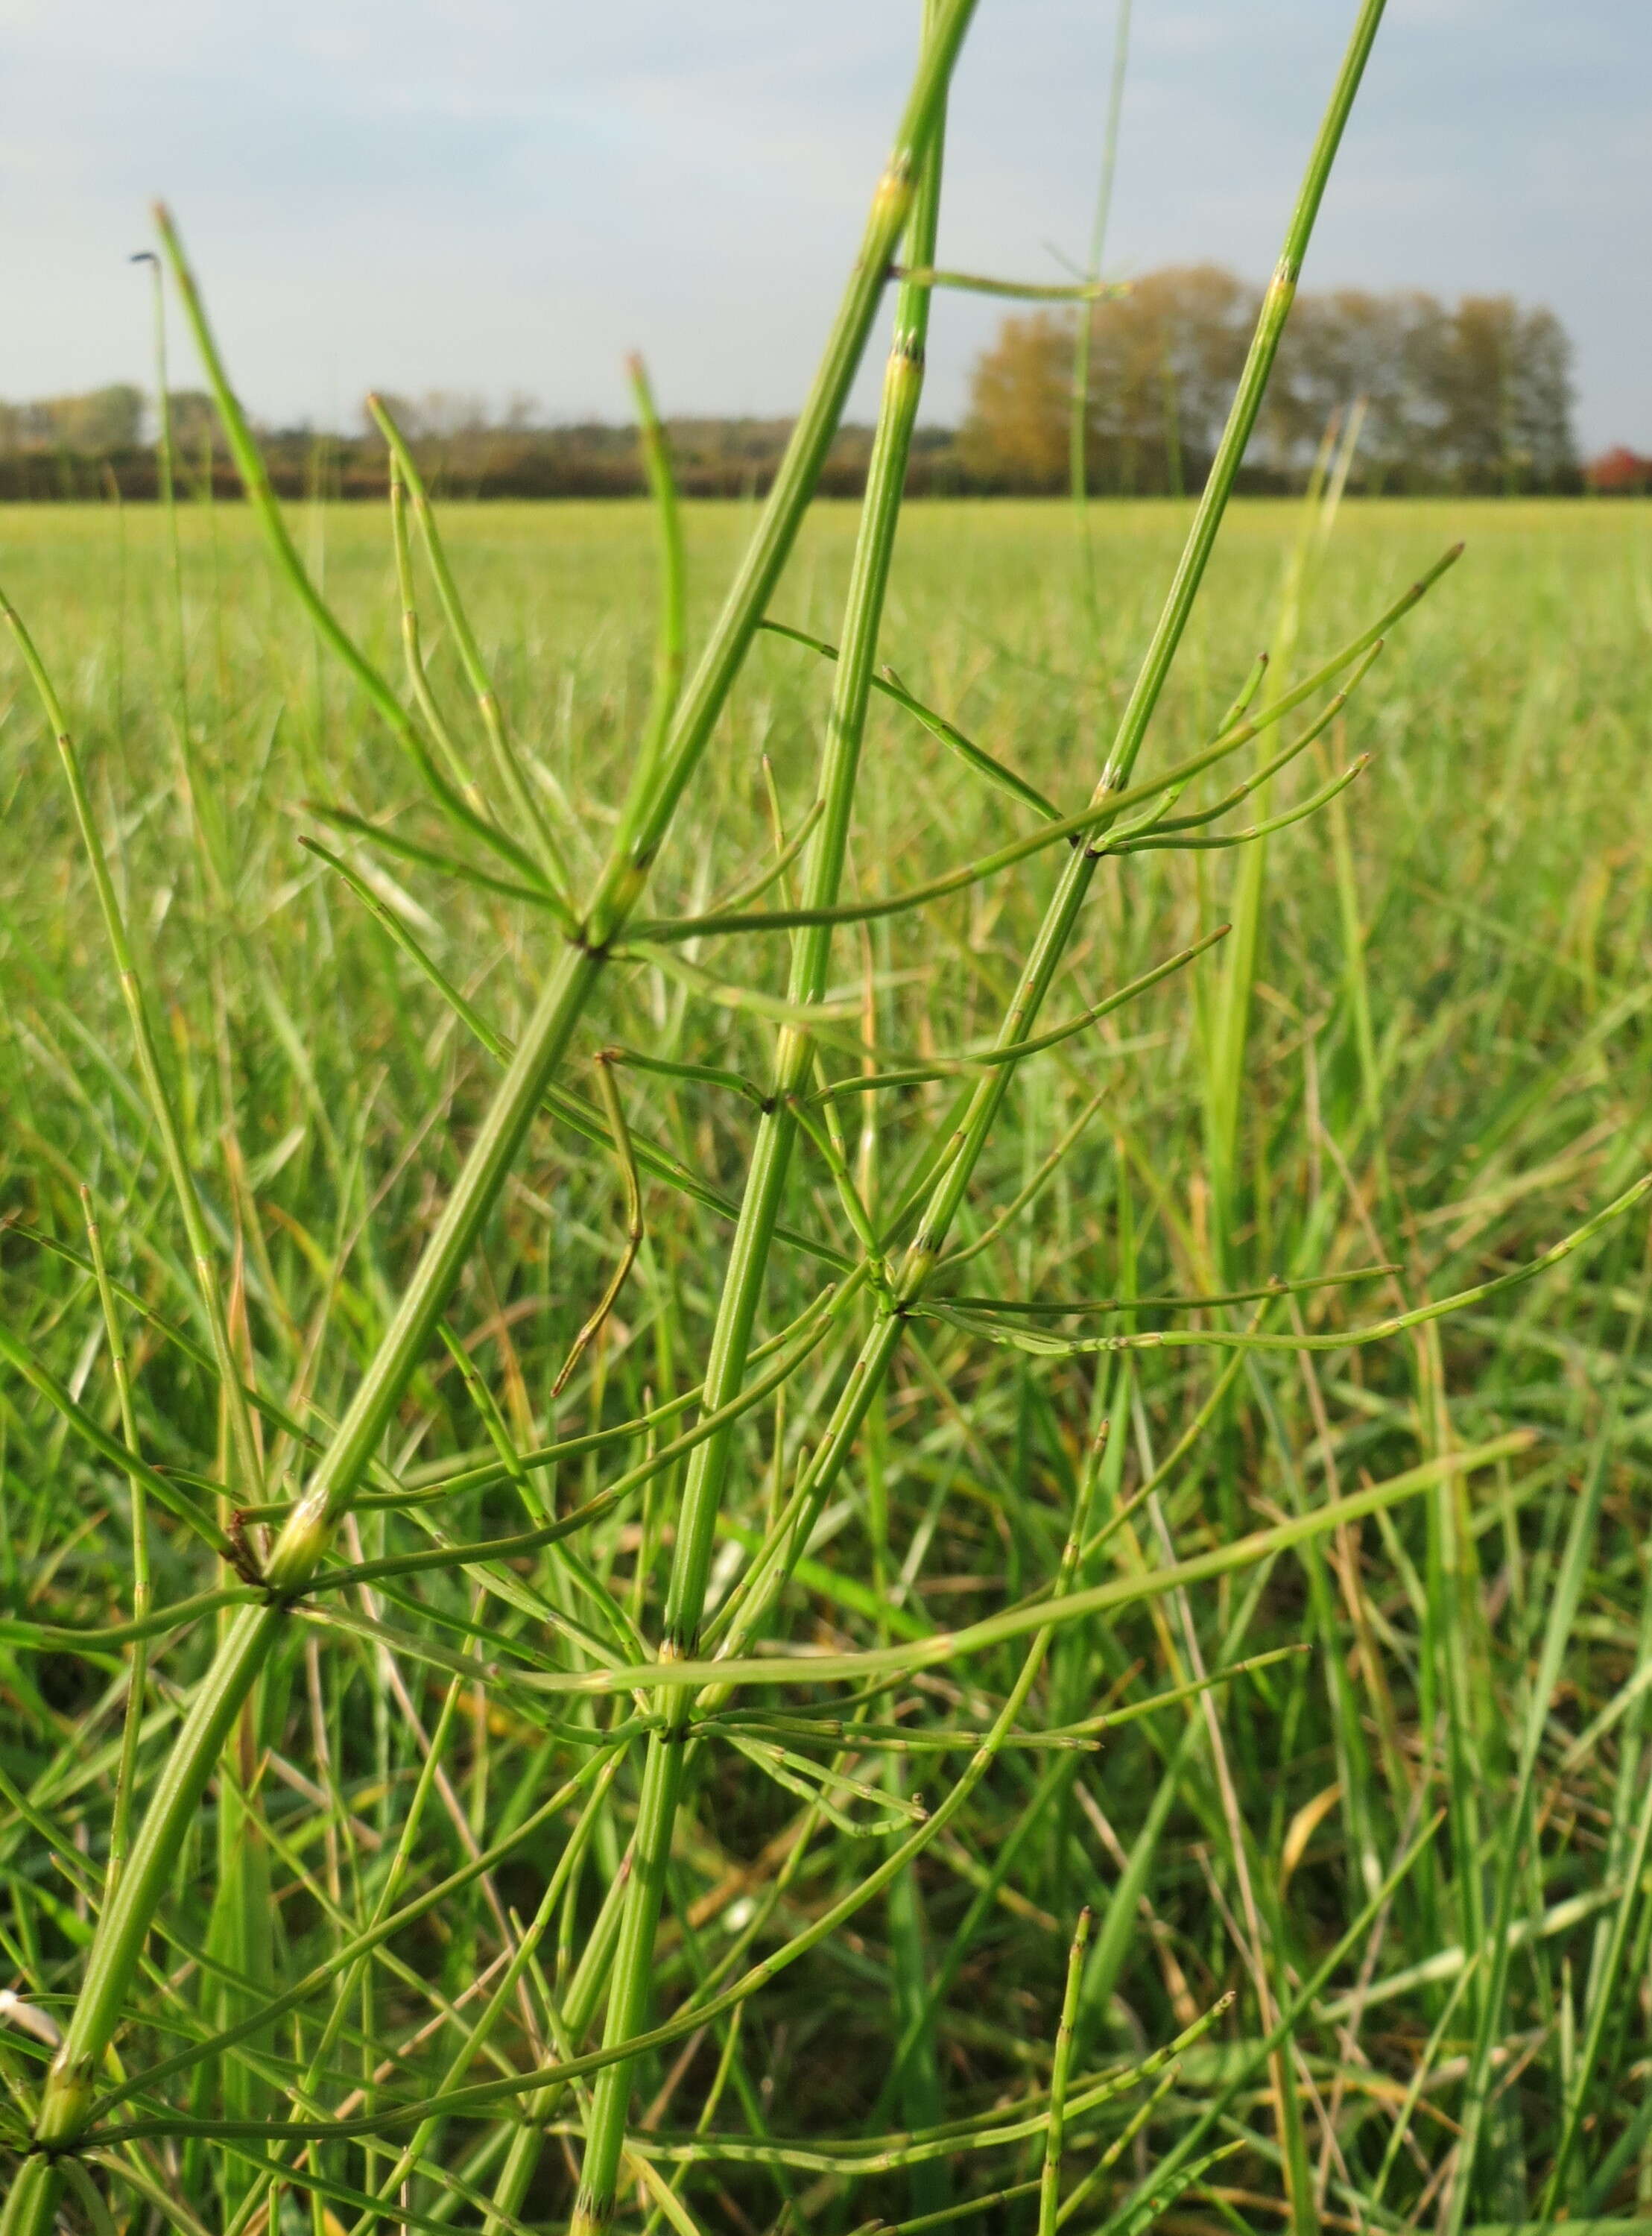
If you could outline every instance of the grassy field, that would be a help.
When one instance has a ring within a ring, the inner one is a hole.
[[[1268,812],[1301,803],[1361,753],[1349,788],[1257,849],[1104,860],[1040,1029],[1079,1016],[1250,905],[1258,940],[1230,939],[1019,1068],[943,1263],[823,1504],[797,1503],[877,1305],[879,1248],[944,1146],[1067,849],[1046,849],[921,911],[847,926],[818,1023],[824,1075],[931,1073],[816,1104],[788,1178],[711,1562],[705,1651],[769,1654],[784,1684],[703,1696],[667,1864],[652,2016],[666,2035],[638,2062],[620,2201],[633,2226],[1405,2228],[1617,2217],[1652,2230],[1652,1290],[1644,1207],[1489,1296],[1645,1172],[1652,1054],[1652,516],[1640,505],[1346,504],[1322,542],[1294,503],[1235,507],[1137,774],[1193,753],[1273,650],[1259,706],[1309,674],[1460,537],[1466,554],[1393,633]],[[15,510],[0,518],[0,569],[62,694],[254,1404],[226,1396],[62,773],[20,663],[0,670],[0,2147],[21,2147],[58,2023],[74,2002],[92,1924],[219,1638],[390,1319],[561,937],[544,910],[351,826],[450,854],[419,783],[266,564],[246,507],[186,510],[180,639],[163,516],[156,510]],[[558,1684],[652,1655],[692,1420],[759,1099],[785,1011],[785,940],[738,934],[654,946],[609,970],[339,1539],[334,1562],[372,1569],[303,1601],[226,1734],[97,2086],[108,2092],[62,2207],[72,2225],[233,2231],[561,2226],[590,2081],[542,2074],[597,2040],[649,1693]],[[1083,806],[1186,527],[1169,503],[1092,507],[1092,589],[1062,505],[921,504],[903,517],[880,655],[1065,815]],[[656,557],[646,510],[628,505],[453,510],[454,568],[570,884],[583,891],[613,825],[650,692]],[[759,878],[805,824],[832,671],[803,647],[757,644],[646,904],[697,914]],[[898,703],[873,704],[843,890],[847,901],[938,876],[1037,827]],[[366,509],[293,515],[301,552],[357,636],[398,679],[397,593],[384,520]],[[855,512],[817,507],[773,603],[774,618],[833,639]],[[690,509],[691,643],[708,628],[750,523],[738,507]],[[1275,733],[1187,787],[1183,812],[1255,767]],[[427,621],[434,684],[462,710],[451,638]],[[193,1615],[148,1628],[134,1664],[134,1587]],[[1462,1309],[1367,1342],[1353,1338],[1430,1299]],[[619,1271],[612,1307],[557,1387],[575,1339]],[[1008,1700],[966,1802],[944,1801]]]

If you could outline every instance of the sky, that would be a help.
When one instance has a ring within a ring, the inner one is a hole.
[[[0,345],[0,396],[25,397],[148,377],[148,295],[128,255],[149,244],[152,198],[174,207],[244,399],[269,421],[350,427],[365,389],[531,396],[549,418],[627,417],[622,358],[640,348],[666,411],[789,413],[802,394],[855,244],[914,56],[918,0],[0,0],[0,225],[8,316]],[[1576,340],[1579,432],[1587,449],[1652,441],[1652,0],[1391,0],[1308,260],[1304,283],[1509,293],[1555,308]],[[1204,258],[1265,278],[1354,10],[1354,0],[1136,0],[1106,266],[1116,276]],[[1000,275],[1048,280],[1085,249],[1100,150],[1118,0],[981,0],[952,102],[941,261]],[[925,417],[954,420],[1003,306],[951,295],[938,309]],[[197,378],[176,335],[174,384]]]

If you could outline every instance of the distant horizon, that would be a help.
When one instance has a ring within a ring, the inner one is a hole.
[[[22,398],[128,379],[150,386],[148,286],[125,260],[148,244],[148,199],[160,189],[175,208],[240,391],[263,420],[347,433],[366,388],[533,395],[555,424],[625,420],[624,352],[639,347],[672,417],[783,418],[795,412],[875,180],[914,38],[917,1],[840,0],[828,26],[751,0],[717,0],[689,18],[661,0],[614,0],[600,13],[477,0],[462,19],[439,0],[296,0],[279,13],[215,0],[161,0],[137,18],[103,0],[0,0],[0,45],[12,99],[0,165],[12,320],[0,392]],[[1553,307],[1576,340],[1579,448],[1652,450],[1652,306],[1641,245],[1652,229],[1652,10],[1616,0],[1563,19],[1543,0],[1391,0],[1305,278],[1306,284],[1511,294]],[[1268,270],[1307,139],[1353,15],[1351,5],[1287,0],[1242,13],[1215,0],[1137,0],[1106,267],[1117,277],[1208,258],[1253,275]],[[1003,275],[1052,280],[1089,236],[1117,0],[984,0],[953,106],[943,260]],[[926,418],[956,424],[971,365],[1003,306],[950,297],[937,313]],[[173,385],[195,386],[199,375],[174,320]],[[869,417],[875,394],[875,345],[850,412]]]
[[[364,391],[348,414],[331,422],[305,416],[282,421],[248,410],[253,425],[272,442],[311,438],[353,444],[377,441],[365,405],[369,392],[377,392],[397,409],[404,431],[434,443],[486,434],[568,435],[587,431],[616,433],[635,431],[637,422],[633,399],[614,411],[558,412],[539,398],[518,391],[490,394],[484,389],[395,390],[381,383],[376,391]],[[790,426],[796,411],[675,409],[660,398],[662,421],[668,426],[776,430]],[[115,390],[135,391],[143,398],[143,439],[153,444],[159,437],[153,376],[149,381],[121,379],[46,398],[0,397],[0,416],[8,410],[69,402]],[[919,444],[957,437],[971,413],[971,397],[965,393],[953,418],[921,409],[914,432]],[[993,304],[1000,320],[1061,313],[1067,307],[1058,302],[998,299]],[[1593,445],[1577,430],[1577,463],[1585,467],[1620,451],[1643,457],[1635,446],[1615,439]],[[1520,313],[1548,307],[1498,291],[1469,286],[1456,298],[1435,296],[1448,312],[1458,301],[1511,299]],[[182,384],[177,377],[175,345],[169,343],[169,395],[179,402],[211,405],[207,389]],[[875,419],[875,398],[864,397],[864,416],[850,411],[839,424],[844,433],[871,433]],[[1360,291],[1378,299],[1432,293],[1404,287]],[[428,424],[432,412],[447,421],[443,426]],[[955,299],[960,291],[942,290],[942,299]],[[1261,283],[1228,274],[1258,290]],[[1305,299],[1317,291],[1304,287]]]

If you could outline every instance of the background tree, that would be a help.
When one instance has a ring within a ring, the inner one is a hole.
[[[1257,292],[1218,266],[1203,265],[1164,270],[1139,280],[1126,296],[1101,302],[1093,311],[1086,444],[1092,488],[1101,493],[1127,494],[1197,483],[1207,470],[1254,323]],[[1052,490],[1065,484],[1072,390],[1072,327],[1070,315],[1047,312],[1009,317],[974,369],[969,409],[959,437],[960,460],[969,478],[986,487]]]
[[[198,390],[170,390],[169,399],[173,441],[179,456],[192,462],[200,460],[204,452],[223,449],[221,431],[213,399],[207,391]]]
[[[978,359],[972,379],[970,410],[959,435],[961,460],[967,473],[980,485],[1048,493],[1064,486],[1068,469],[1067,433],[1071,400],[1075,391],[1072,319],[1048,312],[1005,319],[994,346]]]
[[[1179,490],[1203,481],[1218,440],[1255,321],[1260,293],[1255,287],[1210,263],[1147,274],[1128,294],[1097,306],[1089,414],[1097,487],[1130,494],[1138,489]]]
[[[1354,480],[1366,489],[1556,489],[1577,485],[1569,339],[1551,311],[1523,307],[1508,297],[1465,297],[1453,308],[1421,292],[1304,293],[1293,313],[1246,468],[1251,486],[1285,487],[1301,478],[1329,418],[1363,396],[1368,411]],[[1195,489],[1203,480],[1242,363],[1260,291],[1217,266],[1200,265],[1152,273],[1093,310],[1087,446],[1092,487],[1121,494]],[[1049,313],[1008,318],[976,366],[959,457],[967,475],[983,487],[1047,490],[1060,486],[1071,405],[1072,319]]]
[[[1570,343],[1556,317],[1544,308],[1523,311],[1511,297],[1468,297],[1439,319],[1425,339],[1428,352],[1420,382],[1438,416],[1434,443],[1442,470],[1467,486],[1544,487],[1575,462],[1570,428]]]
[[[1362,397],[1367,404],[1354,480],[1365,491],[1570,490],[1582,487],[1571,434],[1570,344],[1553,312],[1502,296],[1468,296],[1452,307],[1418,290],[1380,293],[1352,289],[1305,293],[1295,305],[1240,484],[1256,491],[1301,486],[1329,418]],[[1100,496],[1193,491],[1202,485],[1243,357],[1259,289],[1208,263],[1153,272],[1093,309],[1085,435],[1089,486]],[[918,430],[908,468],[910,494],[1057,492],[1068,487],[1074,330],[1069,312],[1010,316],[976,364],[964,426]],[[600,422],[549,424],[530,397],[513,396],[497,411],[475,393],[439,391],[386,398],[431,484],[447,496],[525,498],[637,495],[644,485],[637,429]],[[82,394],[0,404],[0,500],[156,495],[155,459],[143,440],[147,399],[134,385],[112,385]],[[671,418],[666,426],[678,483],[688,497],[743,497],[767,490],[790,430],[786,419],[704,417]],[[259,431],[267,467],[281,494],[382,497],[387,470],[384,446],[369,424],[360,434],[319,434],[309,425]],[[176,390],[171,398],[174,449],[194,488],[209,469],[221,495],[237,493],[207,396]],[[864,485],[871,431],[846,424],[822,472],[823,494],[851,497]]]
[[[1416,290],[1382,293],[1349,289],[1302,295],[1295,306],[1264,411],[1262,443],[1273,469],[1288,477],[1311,458],[1331,418],[1362,397],[1367,407],[1360,448],[1359,477],[1368,489],[1418,485],[1426,480],[1432,429],[1416,372],[1422,340],[1441,317],[1434,299]]]
[[[0,407],[0,445],[8,450],[61,450],[87,456],[97,456],[134,447],[141,441],[145,399],[141,389],[128,384],[112,384],[86,392],[44,398]]]

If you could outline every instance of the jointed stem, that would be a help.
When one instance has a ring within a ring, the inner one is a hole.
[[[799,527],[857,367],[893,254],[914,204],[917,174],[975,0],[943,0],[913,84],[894,157],[876,193],[859,254],[819,369],[750,549],[653,770],[644,771],[576,939],[562,950],[467,1156],[443,1213],[345,1414],[281,1533],[266,1568],[266,1600],[238,1613],[193,1698],[113,1897],[97,1923],[82,1991],[43,2091],[31,2153],[0,2218],[0,2236],[49,2236],[61,2183],[60,2159],[84,2128],[95,2076],[118,2024],[148,1930],[185,1835],[241,1705],[285,1628],[289,1606],[312,1578],[402,1398],[619,936],[639,898],[677,806],[710,739]],[[403,708],[316,591],[279,516],[255,442],[233,391],[174,230],[162,214],[162,235],[236,459],[277,561],[330,642],[415,756],[429,754]],[[226,1341],[220,1371],[241,1389]]]
[[[1275,280],[1268,294],[1229,416],[1177,573],[1093,799],[1098,803],[1127,786],[1193,608],[1262,400],[1322,193],[1386,0],[1364,0],[1290,220]],[[943,1254],[952,1224],[1015,1073],[1013,1064],[988,1069],[955,1129],[956,1149],[945,1161],[901,1267],[892,1313],[876,1319],[848,1378],[811,1472],[810,1496],[791,1541],[800,1553],[895,1357],[903,1314],[922,1297]],[[1087,844],[1071,853],[998,1032],[995,1046],[1006,1049],[1028,1039],[1072,937],[1101,857]],[[782,1566],[723,1650],[737,1654],[783,1584],[788,1570]]]
[[[903,284],[896,296],[894,334],[852,570],[818,794],[821,813],[809,840],[803,883],[806,906],[830,910],[840,888],[893,547],[922,382],[930,296],[924,287]],[[809,1086],[816,1051],[809,1033],[790,1026],[781,1031],[770,1092],[760,1119],[708,1358],[704,1404],[713,1410],[737,1396],[747,1371],[751,1336],[797,1128],[796,1104]],[[603,2040],[611,2048],[643,2030],[652,1985],[653,1950],[685,1766],[689,1695],[668,1695],[668,1727],[649,1739],[633,1849],[633,1873],[614,1960]],[[733,1444],[727,1430],[698,1447],[687,1470],[665,1615],[664,1656],[692,1656],[697,1648],[720,1504]],[[611,2218],[625,2141],[632,2068],[625,2060],[604,2068],[594,2088],[574,2236],[599,2236]],[[941,130],[938,102],[906,247],[908,263],[926,266],[933,257],[939,201]],[[832,933],[829,923],[804,927],[795,945],[787,1000],[798,1009],[819,1003],[826,990]],[[944,10],[930,7],[926,27],[932,47],[944,34]]]
[[[135,1466],[128,1470],[133,1571],[133,1622],[135,1628],[109,1845],[108,1887],[116,1884],[126,1858],[139,1738],[143,1717],[148,1679],[148,1642],[143,1628],[149,1615],[152,1599],[146,1491],[141,1474]],[[129,1370],[115,1295],[108,1272],[89,1187],[82,1186],[82,1197],[88,1248],[102,1312],[124,1443],[135,1457],[140,1448],[133,1407]]]
[[[731,1661],[695,1668],[716,1528],[767,1264],[815,1049],[806,1022],[824,993],[882,614],[921,373],[928,289],[903,286],[836,677],[816,824],[810,834],[801,921],[768,1107],[761,1120],[704,1384],[703,1411],[725,1417],[693,1448],[675,1540],[662,1658],[652,1678],[665,1729],[650,1733],[635,1839],[563,2011],[571,2035],[593,2016],[608,1982],[603,2049],[537,2077],[541,2087],[596,2074],[575,2231],[593,2236],[606,2229],[623,2157],[634,2057],[737,2003],[886,1888],[960,1808],[1013,1727],[1063,1611],[1049,1604],[1005,1618],[994,1637],[1041,1626],[1016,1687],[966,1773],[933,1818],[794,1941],[680,2025],[646,2031],[655,1943],[698,1686],[715,1686],[765,1619],[889,1371],[908,1311],[922,1299],[1088,897],[1114,802],[1125,791],[1183,635],[1262,396],[1323,187],[1385,2],[1364,0],[1189,542],[1094,796],[1096,829],[1067,860],[994,1042],[1000,1055],[962,1108],[890,1287],[878,1281],[871,1329],[811,1460],[788,1536],[722,1641]],[[820,369],[753,541],[696,673],[637,770],[610,856],[582,916],[558,952],[432,1235],[350,1404],[280,1530],[253,1604],[239,1605],[194,1696],[94,1933],[82,1992],[43,2091],[30,2153],[0,2220],[0,2236],[49,2236],[67,2155],[82,2144],[94,2092],[184,1838],[237,1720],[372,1465],[555,1072],[636,910],[674,813],[704,754],[794,543],[902,235],[910,267],[932,268],[941,109],[974,0],[928,0],[928,34],[902,126]],[[428,739],[321,600],[284,527],[253,440],[231,391],[175,236],[163,220],[163,235],[245,483],[280,566],[325,637],[462,826],[537,878],[535,859],[455,792],[430,760]],[[193,1221],[191,1233],[240,1465],[256,1483],[256,1450],[235,1358]],[[512,2215],[531,2175],[537,2142],[530,2126],[512,2147],[495,2209]],[[477,659],[472,678],[508,777],[516,766]],[[420,2119],[477,2108],[502,2093],[490,2085],[417,2107]],[[1054,1599],[1069,1596],[1083,1532],[1082,1500]],[[187,1169],[178,1191],[192,1220]]]
[[[1195,601],[1262,400],[1326,179],[1386,1],[1365,0],[1287,235],[1285,248],[1189,542],[1095,796],[1099,799],[1127,784]],[[811,1472],[809,1500],[790,1541],[798,1554],[889,1370],[900,1342],[901,1312],[924,1292],[1015,1069],[1008,1063],[988,1071],[963,1118],[960,1150],[943,1168],[901,1266],[895,1300],[878,1314],[845,1384]],[[662,1738],[651,1742],[638,1823],[636,1886],[618,1955],[605,2044],[636,2035],[644,2022],[654,1930],[683,1775],[684,1746]],[[724,1396],[724,1378],[739,1373],[791,1134],[783,1102],[762,1128],[725,1288],[706,1388]],[[692,1656],[726,1452],[709,1444],[687,1490],[667,1617],[666,1653]],[[1064,957],[1099,858],[1086,845],[1072,852],[996,1039],[1001,1048],[1026,1040]],[[629,2065],[607,2067],[597,2086],[574,2236],[599,2236],[611,2215],[623,2138]],[[723,1650],[733,1656],[762,1622],[789,1573],[783,1562],[750,1603]],[[871,650],[855,642],[855,589],[836,673],[840,692]],[[875,483],[875,460],[856,567],[858,589]],[[825,833],[834,826],[829,780]],[[782,1043],[781,1077],[792,1040]],[[828,925],[806,928],[821,938]]]

